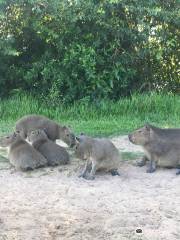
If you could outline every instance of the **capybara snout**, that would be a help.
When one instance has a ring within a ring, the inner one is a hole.
[[[128,135],[129,141],[134,144],[136,144],[136,139],[135,135],[137,134],[134,133],[132,133]]]
[[[76,144],[76,138],[74,134],[72,133],[70,133],[70,148],[73,148]]]
[[[136,130],[130,134],[128,136],[129,140],[134,144],[141,145],[147,144],[145,143],[149,142],[150,134],[150,129],[148,125],[143,126],[145,127]]]
[[[18,134],[14,132],[13,134],[10,134],[0,138],[0,146],[3,147],[8,147],[15,141],[18,136]]]
[[[132,134],[128,134],[128,138],[130,142],[134,142],[132,140]]]

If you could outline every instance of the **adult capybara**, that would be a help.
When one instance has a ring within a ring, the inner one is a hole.
[[[82,173],[79,177],[82,177],[89,180],[93,180],[95,177],[96,170],[101,169],[105,169],[106,171],[110,171],[112,175],[119,175],[118,170],[119,165],[121,157],[120,156],[119,152],[112,142],[110,140],[103,138],[93,138],[82,135],[81,136],[76,138],[77,139],[76,148],[75,152],[77,157],[83,160],[86,160],[86,163],[84,169]],[[90,169],[90,174],[89,172]]]
[[[64,126],[62,126],[54,121],[49,119],[49,118],[39,115],[26,115],[17,121],[16,124],[15,128],[21,135],[24,139],[26,139],[29,132],[33,131],[31,130],[41,129],[45,129],[45,131],[47,135],[50,140],[55,141],[56,139],[60,139],[66,143],[71,147],[75,145],[75,136],[68,127]]]
[[[48,139],[48,138],[44,130],[40,129],[32,131],[28,134],[28,139],[32,144],[33,147],[38,151],[48,160],[48,164],[49,166],[53,166],[65,164],[69,163],[70,158],[68,153],[65,148],[58,145],[52,141]]]
[[[139,129],[138,129],[131,134],[129,134],[129,140],[133,143],[139,145],[143,147],[145,153],[145,157],[143,157],[143,160],[139,163],[139,167],[145,165],[147,160],[149,160],[149,165],[146,172],[150,173],[154,172],[156,170],[156,166],[165,167],[175,167],[179,168],[180,166],[180,129],[163,129],[155,127],[149,124],[146,124],[145,126]],[[180,174],[180,170],[178,170],[177,174]]]
[[[18,134],[14,132],[14,133],[11,134],[4,137],[0,138],[0,146],[3,147],[9,147],[9,151],[8,156],[10,163],[14,166],[16,170],[26,171],[28,170],[32,170],[36,168],[42,167],[47,165],[47,159],[45,158],[28,143]]]

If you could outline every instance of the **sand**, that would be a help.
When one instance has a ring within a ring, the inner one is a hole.
[[[113,177],[109,174],[99,173],[94,181],[88,181],[77,177],[83,162],[73,157],[71,165],[61,167],[40,169],[33,172],[26,173],[14,172],[5,159],[1,159],[0,182],[0,240],[109,240],[147,240],[180,240],[180,177],[175,175],[176,169],[159,169],[154,173],[148,174],[145,167],[140,168],[135,166],[134,161],[124,161],[119,170],[121,177],[117,176]],[[130,144],[126,136],[111,139],[121,151],[128,152],[142,152],[141,148]],[[136,233],[136,229],[141,229],[143,233]],[[6,156],[6,151],[2,154]]]

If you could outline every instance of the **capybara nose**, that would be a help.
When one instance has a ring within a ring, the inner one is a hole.
[[[72,133],[71,138],[70,148],[74,147],[76,144],[76,138],[74,134],[73,135]]]

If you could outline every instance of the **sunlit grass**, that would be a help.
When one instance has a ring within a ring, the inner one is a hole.
[[[95,136],[108,136],[128,133],[130,131],[143,125],[144,123],[149,122],[161,127],[180,127],[180,96],[176,95],[165,95],[154,93],[147,95],[134,95],[130,98],[125,98],[121,99],[117,102],[107,101],[102,101],[97,104],[89,104],[85,102],[77,102],[71,105],[45,103],[40,100],[28,95],[17,96],[4,100],[0,101],[0,134],[12,131],[15,123],[19,118],[27,114],[42,114],[63,124],[70,125],[76,133],[84,132],[87,134]]]

